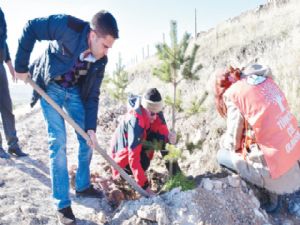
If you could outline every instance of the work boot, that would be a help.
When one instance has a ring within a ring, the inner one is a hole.
[[[80,197],[97,198],[102,198],[104,196],[102,191],[98,190],[93,187],[93,185],[90,185],[88,188],[82,191],[76,191],[76,197]]]
[[[2,147],[0,147],[0,158],[2,158],[6,159],[10,158],[9,154],[6,153]]]
[[[58,219],[60,223],[60,224],[67,225],[76,225],[76,219],[74,215],[70,206],[62,209],[59,209],[57,212]]]
[[[269,197],[268,201],[261,206],[261,208],[265,210],[267,213],[271,213],[271,214],[279,212],[282,206],[282,197],[279,195],[272,193],[267,193],[269,194],[268,198]]]
[[[16,155],[18,157],[24,157],[29,155],[25,153],[20,149],[21,148],[17,145],[12,146],[14,147],[9,147],[8,152],[12,155]]]

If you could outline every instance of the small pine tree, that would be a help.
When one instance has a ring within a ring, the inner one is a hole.
[[[189,116],[194,115],[199,113],[205,111],[205,108],[202,107],[203,102],[204,102],[208,95],[208,92],[205,92],[203,96],[199,99],[197,98],[193,99],[192,103],[191,101],[191,105],[187,110],[188,117]]]
[[[156,140],[150,141],[144,140],[142,143],[143,149],[147,150],[146,151],[148,150],[152,150],[159,151],[163,149],[164,143],[165,142]]]
[[[182,151],[174,146],[175,145],[167,144],[166,145],[166,149],[168,152],[168,154],[164,156],[164,159],[171,162],[176,161],[181,157]]]
[[[167,95],[165,98],[165,102],[167,106],[173,107],[174,105],[175,110],[178,112],[182,112],[184,111],[182,107],[182,97],[181,90],[177,90],[175,104],[171,96]]]
[[[125,90],[129,82],[128,74],[125,70],[125,66],[122,63],[121,53],[120,55],[119,53],[119,58],[117,63],[116,64],[116,68],[113,74],[112,78],[108,78],[107,81],[107,82],[113,87],[109,88],[109,92],[112,98],[116,100],[124,103],[126,101],[127,97]]]
[[[171,21],[170,30],[170,35],[171,43],[169,47],[166,43],[161,43],[156,45],[158,58],[159,58],[161,62],[160,67],[154,68],[153,72],[154,76],[156,76],[161,80],[167,83],[171,83],[173,87],[173,94],[172,98],[168,96],[167,102],[171,103],[172,109],[172,130],[175,130],[176,116],[176,111],[183,108],[180,107],[181,102],[180,97],[178,93],[178,87],[179,83],[183,80],[197,80],[198,78],[195,74],[202,68],[201,64],[195,66],[195,61],[197,52],[199,48],[198,44],[193,46],[191,54],[189,55],[186,54],[187,49],[190,39],[190,34],[185,33],[180,43],[178,43],[177,36],[177,21]]]
[[[168,181],[165,184],[162,189],[162,190],[167,191],[169,191],[173,189],[173,188],[180,187],[182,191],[185,191],[194,189],[196,186],[196,182],[193,180],[188,179],[184,174],[180,173],[179,173],[174,176],[170,177]]]

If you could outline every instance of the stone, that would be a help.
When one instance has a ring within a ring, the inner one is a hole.
[[[209,178],[204,178],[202,182],[202,185],[204,189],[211,191],[212,190],[214,186],[212,182]]]
[[[156,221],[156,208],[152,207],[141,207],[137,212],[137,214],[140,218],[145,219],[151,221]]]
[[[103,212],[99,212],[99,214],[98,212],[96,216],[97,222],[105,224],[107,221],[105,214]]]
[[[166,212],[163,208],[160,208],[160,209],[156,211],[156,220],[158,224],[159,225],[163,225],[172,224],[169,221],[169,217],[168,219]]]
[[[231,187],[236,187],[234,188],[240,187],[240,182],[241,184],[240,179],[241,178],[237,175],[231,175],[233,176],[228,176],[228,182]]]
[[[214,180],[213,183],[214,189],[219,191],[222,190],[223,186],[223,182],[218,180]]]

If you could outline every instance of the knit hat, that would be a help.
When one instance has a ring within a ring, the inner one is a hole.
[[[161,96],[159,92],[156,88],[151,88],[147,90],[143,96],[142,99],[141,103],[144,108],[152,112],[157,113],[161,111],[162,111],[163,105],[162,97]]]

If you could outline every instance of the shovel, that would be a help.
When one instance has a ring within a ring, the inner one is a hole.
[[[87,141],[91,140],[90,139],[87,133],[69,116],[46,94],[44,90],[39,87],[29,76],[24,83],[29,83],[35,91],[39,94],[57,111],[74,129]],[[105,151],[99,145],[97,141],[95,144],[95,149],[114,169],[116,169],[125,180],[140,194],[145,197],[150,197],[150,194],[143,189],[137,184],[135,180],[130,177]]]

